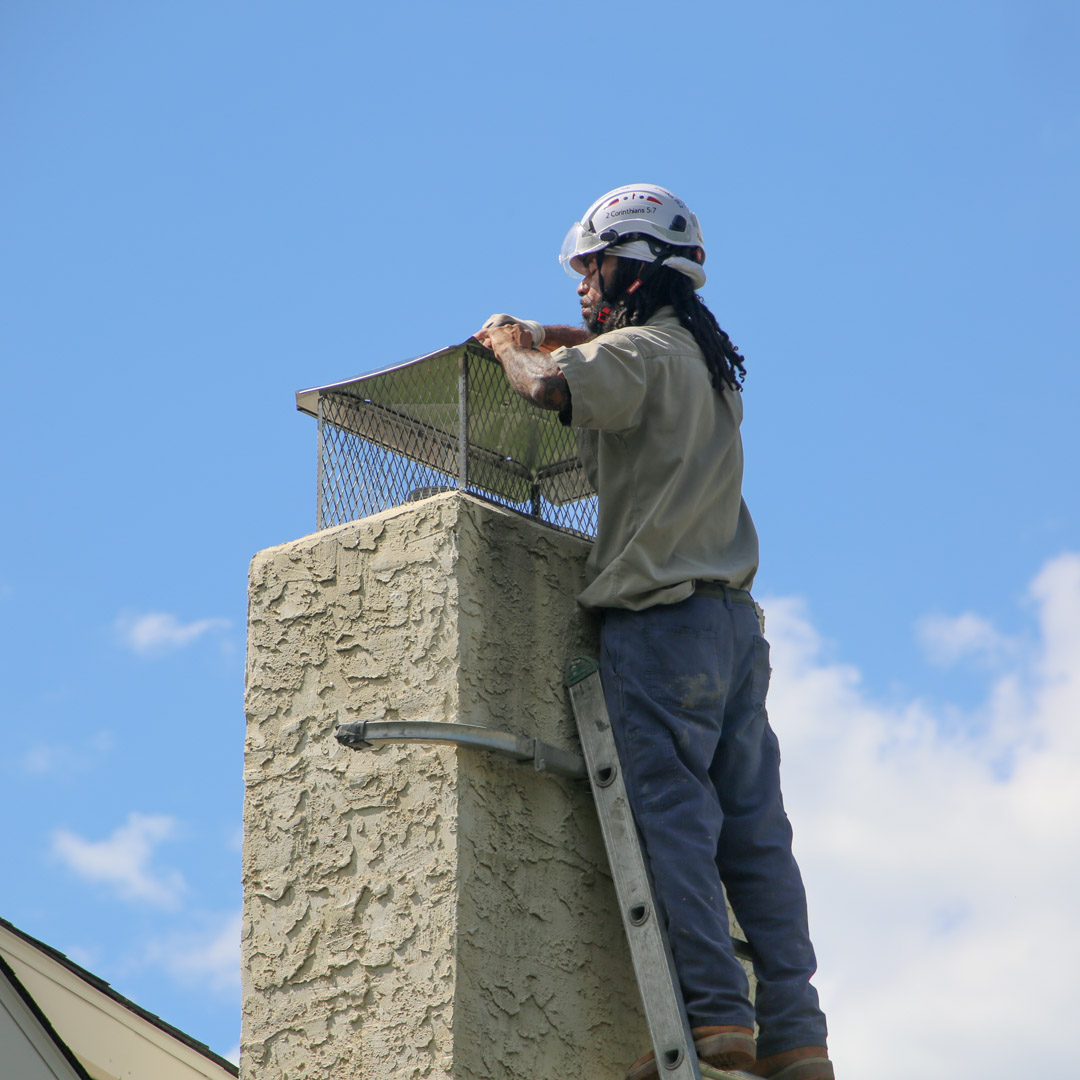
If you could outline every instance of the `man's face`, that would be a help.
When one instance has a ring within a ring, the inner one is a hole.
[[[610,281],[615,271],[615,256],[606,255],[602,252],[597,255],[585,255],[581,260],[586,272],[577,287],[581,305],[583,319],[587,327],[595,333],[603,328],[595,320],[604,303],[600,288],[600,275],[604,276],[606,281]]]

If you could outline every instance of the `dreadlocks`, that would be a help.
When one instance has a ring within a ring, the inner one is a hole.
[[[671,268],[618,257],[614,274],[604,277],[605,295],[611,311],[601,327],[591,327],[599,332],[644,324],[660,307],[673,306],[682,326],[690,332],[702,351],[713,387],[720,394],[725,388],[740,392],[745,375],[744,359],[698,294],[687,276]],[[641,284],[631,295],[625,292],[640,276]]]

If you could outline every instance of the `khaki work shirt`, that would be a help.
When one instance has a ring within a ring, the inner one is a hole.
[[[577,429],[579,448],[587,475],[598,494],[598,532],[587,565],[588,585],[578,598],[583,607],[639,609],[682,600],[692,594],[696,578],[717,581],[749,590],[758,564],[758,537],[742,496],[743,453],[739,429],[742,418],[742,394],[727,389],[720,395],[712,388],[702,352],[669,306],[659,310],[646,325],[610,331],[576,348],[559,348],[552,355],[565,376],[571,392],[570,424]]]

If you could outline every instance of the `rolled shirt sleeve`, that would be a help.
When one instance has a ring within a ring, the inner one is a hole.
[[[573,348],[561,348],[552,353],[570,388],[573,426],[616,433],[631,430],[639,425],[644,412],[648,388],[647,366],[643,356],[632,340],[618,338],[616,333]]]

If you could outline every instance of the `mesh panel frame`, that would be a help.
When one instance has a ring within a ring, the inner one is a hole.
[[[584,474],[572,430],[563,426],[554,412],[533,406],[513,392],[493,354],[473,340],[361,378],[297,394],[298,407],[318,417],[317,529],[349,522],[444,491],[460,490],[535,519],[557,529],[587,539],[595,539],[597,519],[596,497]]]

